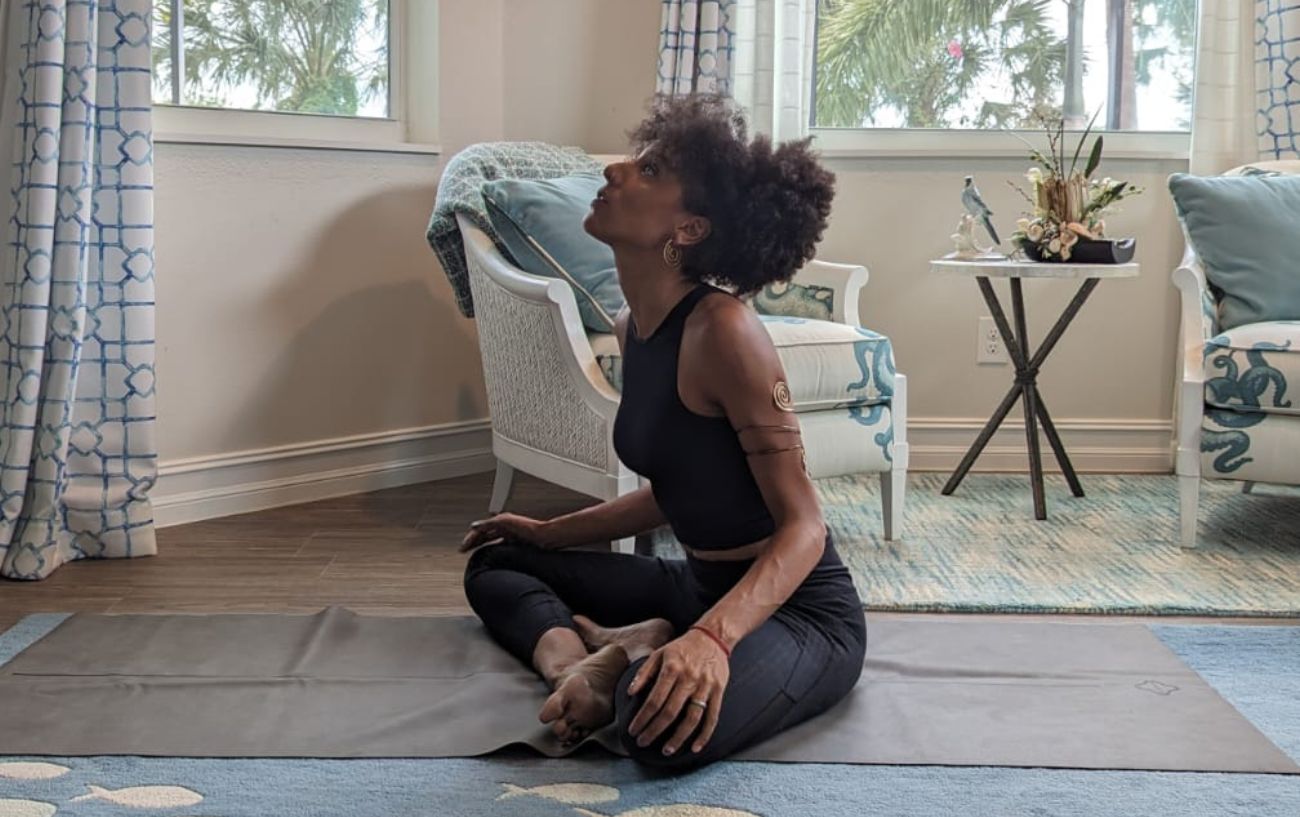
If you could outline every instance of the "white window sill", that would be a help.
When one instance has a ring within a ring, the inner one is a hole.
[[[330,150],[437,155],[442,151],[434,141],[408,140],[409,128],[402,120],[390,118],[370,118],[264,111],[221,109],[154,104],[154,143],[161,143],[227,146],[245,146],[284,149]]]
[[[1029,148],[1016,135],[1043,151],[1047,150],[1047,139],[1043,131],[939,130],[917,129],[834,129],[814,128],[810,132],[814,137],[813,147],[826,159],[915,158],[939,159],[996,158],[1017,158],[1029,162]],[[1190,153],[1190,137],[1189,133],[1151,132],[1104,132],[1104,160],[1158,160],[1187,161]],[[1067,155],[1071,155],[1082,133],[1066,131]],[[1085,157],[1095,137],[1090,135],[1084,151]]]
[[[245,146],[281,149],[322,150],[406,154],[438,155],[442,153],[441,145],[426,143],[367,141],[250,135],[190,133],[156,131],[153,138],[154,144],[181,144],[223,146]]]

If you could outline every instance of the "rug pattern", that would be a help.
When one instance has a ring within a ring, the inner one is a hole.
[[[1179,547],[1177,478],[1159,475],[1082,475],[1086,498],[1073,498],[1061,476],[1046,478],[1048,520],[1035,522],[1027,476],[971,473],[952,497],[940,495],[947,474],[910,474],[902,537],[890,543],[883,540],[878,479],[874,474],[817,481],[826,522],[869,610],[896,611],[1246,616],[1300,616],[1300,489],[1259,485],[1247,496],[1237,483],[1204,481],[1201,489],[1200,546],[1193,551]],[[664,530],[654,536],[654,552],[668,557],[681,554],[670,532]]]

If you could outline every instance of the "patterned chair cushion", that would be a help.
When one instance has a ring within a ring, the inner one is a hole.
[[[859,473],[884,472],[892,469],[894,449],[894,434],[892,410],[887,404],[854,406],[820,411],[807,411],[798,415],[809,473],[812,478],[817,479]]]
[[[761,315],[796,317],[831,321],[834,311],[835,290],[828,287],[813,285],[806,285],[793,282],[780,282],[763,287],[750,302],[752,307]]]
[[[759,316],[778,352],[789,382],[795,412],[809,412],[837,407],[868,406],[888,403],[893,395],[895,368],[891,345],[888,338],[868,330],[833,322],[791,317]],[[617,389],[621,389],[622,370],[617,341],[612,334],[592,333],[588,335],[604,376]]]
[[[1211,407],[1249,413],[1300,415],[1300,321],[1277,321],[1243,325],[1217,335],[1207,342],[1205,350],[1205,401]]]
[[[1300,470],[1297,466],[1295,452],[1300,450],[1300,416],[1295,416],[1210,408],[1203,418],[1201,448],[1201,472],[1205,477],[1290,485],[1300,484]]]

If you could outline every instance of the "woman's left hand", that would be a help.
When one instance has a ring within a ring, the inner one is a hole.
[[[723,697],[729,678],[728,658],[719,645],[698,631],[688,630],[684,635],[653,652],[640,669],[629,688],[629,694],[636,695],[653,680],[654,685],[641,708],[629,726],[629,733],[643,747],[650,745],[676,723],[677,727],[664,745],[664,755],[673,755],[698,731],[691,749],[698,754],[707,745],[717,726]]]

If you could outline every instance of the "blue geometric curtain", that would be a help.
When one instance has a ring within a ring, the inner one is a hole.
[[[1279,159],[1300,157],[1300,0],[1258,0],[1256,8],[1257,20],[1257,92],[1259,103],[1258,133],[1261,156]]]
[[[153,167],[149,27],[152,0],[11,0],[4,54],[3,143],[11,160],[5,249],[0,254],[0,542],[0,576],[39,580],[70,559],[145,556],[156,552],[149,490],[156,479],[154,353]]]
[[[660,44],[656,92],[672,96],[706,93],[729,94],[731,89],[733,36],[731,14],[736,0],[662,0]]]

